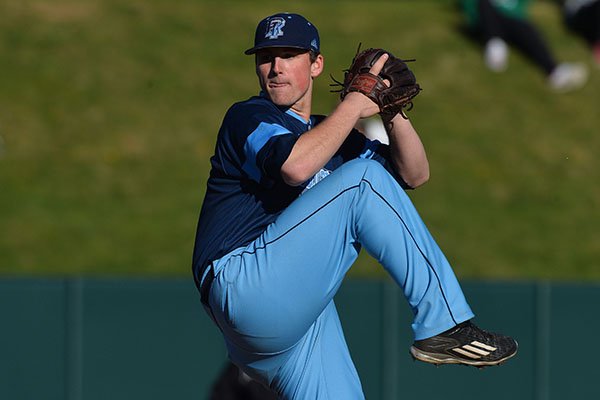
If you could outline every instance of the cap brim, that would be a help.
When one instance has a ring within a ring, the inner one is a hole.
[[[286,45],[280,44],[282,45],[273,44],[275,45],[270,45],[256,46],[249,49],[244,52],[244,54],[249,55],[255,54],[257,51],[262,49],[269,48],[289,48],[306,50],[307,52],[311,50],[301,46]]]

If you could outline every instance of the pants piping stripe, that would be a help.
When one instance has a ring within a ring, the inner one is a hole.
[[[434,274],[438,283],[439,289],[450,316],[455,324],[458,324],[453,314],[446,296],[441,284],[441,280],[434,267],[421,248],[404,220],[400,215],[382,195],[376,191],[370,181],[363,178],[359,184],[351,186],[345,189],[319,207],[314,211],[279,236],[252,251],[244,251],[233,256],[240,257],[245,254],[255,254],[257,250],[265,249],[269,245],[275,243],[284,237],[306,221],[311,218],[324,208],[348,191],[358,188],[362,182],[365,182],[369,187],[394,213],[401,222],[405,228],[419,252],[422,256]]]

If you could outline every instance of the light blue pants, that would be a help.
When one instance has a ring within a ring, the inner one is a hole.
[[[416,340],[436,335],[473,316],[450,265],[430,234],[405,192],[379,163],[369,160],[354,160],[341,167],[293,202],[262,235],[246,247],[237,249],[214,263],[215,279],[210,290],[209,301],[215,320],[223,333],[230,358],[250,375],[273,388],[284,399],[364,399],[361,384],[347,347],[333,299],[346,273],[356,259],[362,245],[385,268],[403,291],[414,314],[412,328]]]

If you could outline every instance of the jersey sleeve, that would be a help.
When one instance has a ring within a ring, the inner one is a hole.
[[[243,159],[242,170],[246,173],[249,178],[263,186],[268,188],[272,187],[275,183],[282,180],[280,171],[281,167],[288,157],[297,139],[297,135],[293,133],[285,125],[287,123],[276,114],[265,112],[259,112],[249,116],[249,122],[252,128],[247,136],[243,145]]]
[[[253,180],[267,186],[279,178],[281,166],[285,161],[289,155],[296,140],[293,134],[283,126],[276,123],[260,122],[252,133],[248,136],[244,145],[244,149],[245,161],[242,167],[245,173]]]

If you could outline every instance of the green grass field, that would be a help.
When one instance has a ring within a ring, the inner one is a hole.
[[[314,113],[329,113],[338,98],[329,92],[330,74],[340,77],[359,45],[383,47],[400,56],[417,58],[412,67],[424,89],[410,115],[427,148],[432,170],[431,182],[410,195],[461,278],[598,280],[600,276],[600,157],[600,69],[592,69],[590,83],[580,91],[556,96],[547,88],[541,74],[518,53],[512,52],[508,72],[494,75],[483,67],[479,47],[459,33],[461,18],[450,1],[370,1],[366,12],[365,1],[271,1],[61,0],[0,0],[0,273],[4,275],[145,275],[188,276],[196,222],[217,130],[227,106],[258,92],[252,58],[241,53],[251,45],[257,20],[278,10],[303,13],[320,28],[327,71],[317,82]],[[533,16],[560,60],[592,62],[584,43],[564,31],[555,5],[542,0],[533,7]],[[383,274],[370,257],[362,255],[351,275],[379,276]]]

